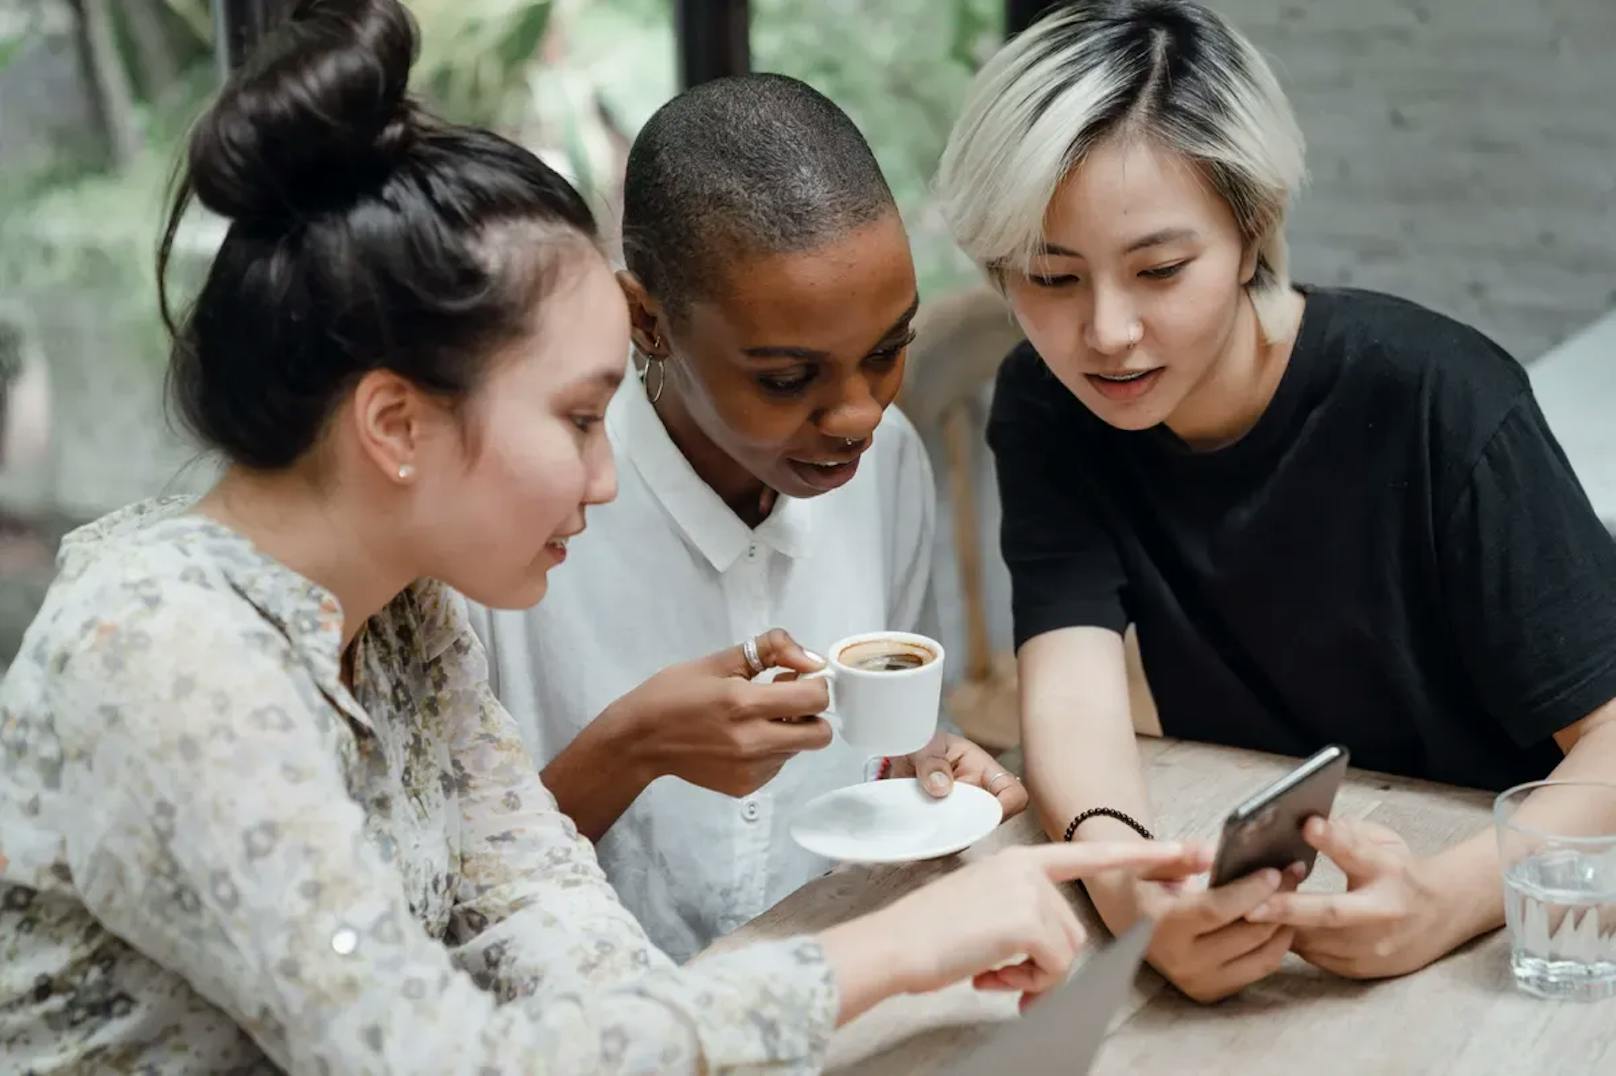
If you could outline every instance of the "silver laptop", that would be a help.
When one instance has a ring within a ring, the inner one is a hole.
[[[1106,1036],[1111,1017],[1126,999],[1154,930],[1154,922],[1144,918],[1115,940],[1086,959],[1069,982],[1037,1003],[1022,1017],[997,1026],[988,1036],[939,1071],[950,1074],[1006,1073],[1027,1074],[1087,1074]]]

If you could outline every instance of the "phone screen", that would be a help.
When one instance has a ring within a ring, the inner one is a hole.
[[[1318,853],[1302,837],[1302,827],[1312,815],[1328,817],[1350,756],[1347,749],[1335,744],[1316,753],[1284,776],[1236,807],[1226,819],[1211,877],[1212,887],[1229,883],[1264,868],[1284,869],[1299,862],[1310,872]]]

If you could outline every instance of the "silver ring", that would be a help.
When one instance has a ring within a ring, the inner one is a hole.
[[[996,774],[986,779],[985,790],[993,792],[995,787],[1002,778],[1007,778],[1016,779],[1015,775],[1007,771],[1001,771]]]
[[[763,672],[765,668],[759,655],[758,648],[755,638],[747,638],[742,645],[743,655],[747,665],[749,675],[755,676]]]

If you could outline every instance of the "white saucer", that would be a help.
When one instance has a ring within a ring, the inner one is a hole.
[[[991,833],[1002,821],[1002,808],[995,797],[975,785],[957,782],[946,798],[931,797],[914,779],[888,779],[863,783],[823,794],[810,801],[792,822],[790,835],[803,848],[827,858],[845,862],[892,863],[934,858],[961,851]]]

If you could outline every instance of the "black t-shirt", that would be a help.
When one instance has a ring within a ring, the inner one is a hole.
[[[1311,288],[1290,363],[1266,411],[1243,439],[1215,452],[1194,453],[1165,427],[1130,433],[1104,424],[1056,380],[1028,343],[1011,353],[1000,371],[989,428],[1004,509],[1002,543],[1012,575],[1016,643],[1067,626],[1138,627],[1144,667],[1167,734],[1297,756],[1340,741],[1360,767],[1491,789],[1545,776],[1561,756],[1551,736],[1616,697],[1616,544],[1601,525],[1539,411],[1522,367],[1479,332],[1406,301],[1364,291]]]

